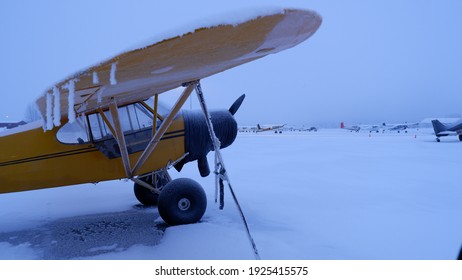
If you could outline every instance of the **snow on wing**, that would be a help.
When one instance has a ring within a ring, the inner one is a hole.
[[[119,103],[127,103],[147,99],[155,93],[161,93],[179,87],[185,82],[204,78],[231,68],[292,47],[302,42],[308,38],[317,30],[321,23],[321,18],[317,13],[307,10],[283,10],[272,14],[261,16],[236,24],[218,25],[210,27],[199,28],[192,32],[158,42],[154,44],[123,53],[109,60],[80,72],[58,83],[43,93],[36,102],[40,111],[46,122],[47,117],[51,117],[51,112],[47,112],[47,95],[53,93],[53,88],[57,86],[62,96],[52,105],[59,106],[63,122],[67,121],[70,104],[78,115],[106,106],[113,100]]]

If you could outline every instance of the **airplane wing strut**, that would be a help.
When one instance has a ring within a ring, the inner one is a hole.
[[[259,260],[260,258],[256,245],[250,232],[250,230],[244,214],[231,185],[229,177],[225,167],[223,158],[220,151],[220,142],[216,135],[213,127],[210,113],[209,113],[199,81],[195,81],[189,84],[193,85],[199,100],[200,105],[205,117],[209,133],[214,147],[215,155],[215,169],[214,173],[216,174],[216,190],[220,185],[220,209],[223,209],[224,194],[223,189],[224,185],[224,181],[226,181],[231,194],[240,214],[242,220],[245,227],[248,238],[252,247],[254,253],[255,259]]]
[[[132,170],[132,174],[136,174],[146,161],[152,153],[163,136],[171,124],[174,118],[187,100],[194,88],[193,85],[188,85],[185,89],[173,107],[168,115],[164,120],[159,128],[156,132],[140,157],[136,163]]]

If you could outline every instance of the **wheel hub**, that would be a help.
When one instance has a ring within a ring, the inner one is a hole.
[[[190,208],[191,204],[189,199],[185,198],[183,198],[178,201],[178,208],[182,211],[186,211]]]

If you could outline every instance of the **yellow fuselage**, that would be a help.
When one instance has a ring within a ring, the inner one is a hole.
[[[0,138],[0,193],[6,193],[64,186],[86,183],[94,183],[107,180],[119,179],[127,177],[121,158],[109,159],[91,143],[79,144],[64,144],[58,141],[56,134],[60,127],[56,127],[52,130],[44,132],[40,125],[33,126],[28,130],[22,131],[22,127],[17,128],[17,133],[13,130]],[[142,174],[158,170],[167,166],[169,162],[173,162],[185,155],[184,134],[184,123],[182,117],[178,117],[173,122],[154,151],[138,173]],[[141,152],[129,154],[130,162],[133,167]]]

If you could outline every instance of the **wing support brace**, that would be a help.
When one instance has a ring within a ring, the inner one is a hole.
[[[214,173],[216,174],[215,178],[216,188],[220,187],[220,209],[223,209],[224,205],[224,181],[226,181],[231,194],[240,214],[240,216],[245,227],[248,238],[253,249],[255,259],[260,259],[260,257],[255,243],[250,232],[250,230],[244,214],[231,185],[229,177],[224,164],[220,149],[221,144],[214,131],[213,124],[212,126],[211,116],[208,110],[201,87],[200,82],[198,81],[194,81],[187,84],[189,88],[192,84],[194,87],[205,118],[209,133],[212,140],[213,145],[215,153],[215,169]]]
[[[127,146],[125,141],[125,137],[123,133],[118,112],[118,107],[116,102],[112,102],[109,107],[112,118],[112,124],[101,109],[99,111],[101,116],[115,138],[120,149],[122,160],[127,178],[132,180],[149,189],[154,190],[152,186],[134,177],[137,176],[139,171],[143,166],[154,151],[161,139],[172,123],[174,118],[187,100],[194,88],[193,83],[192,85],[187,86],[172,108],[167,117],[166,116],[158,129],[153,129],[153,136],[141,155],[138,159],[133,168],[129,158]],[[155,102],[157,105],[157,94],[155,97]],[[153,118],[156,118],[155,114]]]

